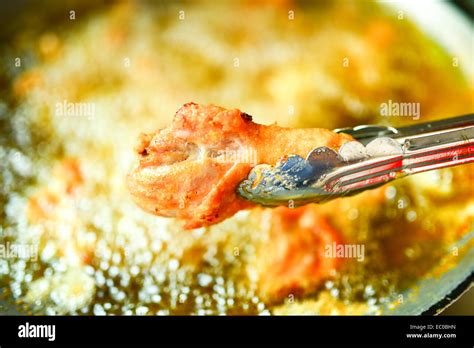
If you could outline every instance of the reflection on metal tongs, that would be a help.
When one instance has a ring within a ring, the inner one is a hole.
[[[253,168],[247,179],[241,182],[237,191],[242,197],[255,203],[267,206],[288,205],[290,201],[296,206],[314,202],[322,202],[342,196],[351,195],[379,186],[398,178],[417,173],[474,162],[474,114],[398,128],[375,126],[362,126],[334,130],[352,135],[355,140],[344,144],[337,152],[326,147],[317,148],[311,151],[306,159],[296,155],[289,156],[275,165],[260,164]]]

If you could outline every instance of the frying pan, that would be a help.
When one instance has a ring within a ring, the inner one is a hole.
[[[432,37],[450,53],[459,57],[464,61],[472,61],[472,48],[464,43],[471,42],[473,36],[472,25],[470,24],[472,7],[468,6],[468,2],[461,1],[461,7],[467,12],[462,12],[452,3],[441,1],[426,2],[401,1],[397,2],[387,2],[384,6],[393,7],[393,10],[403,11],[413,21],[428,35]],[[384,308],[381,314],[394,315],[418,315],[422,314],[431,315],[439,313],[455,301],[473,285],[474,275],[474,249],[471,245],[470,248],[459,261],[457,266],[444,273],[439,277],[419,280],[417,284],[403,293],[404,301],[394,309]],[[46,25],[59,25],[58,19],[64,11],[72,6],[79,11],[86,12],[91,10],[90,3],[77,1],[65,1],[48,4],[47,8],[40,8],[41,4],[37,2],[25,0],[11,2],[0,2],[0,49],[7,47],[11,34],[22,30],[21,21],[17,21],[18,15],[26,11],[33,11],[39,17],[45,18],[37,23],[50,23]],[[11,301],[0,300],[0,314],[7,315],[19,315],[23,312]],[[0,71],[0,95],[9,94],[9,86],[8,79]],[[453,247],[463,248],[474,236],[474,225],[470,233],[456,243]],[[474,64],[466,64],[462,67],[468,78],[474,78]],[[107,5],[107,1],[94,2],[94,9]],[[40,26],[45,24],[36,24]]]

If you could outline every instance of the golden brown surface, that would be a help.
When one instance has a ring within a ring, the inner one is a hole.
[[[340,261],[336,258],[329,258],[324,256],[325,246],[341,242],[340,234],[329,223],[327,217],[317,211],[310,206],[296,208],[279,207],[265,212],[271,216],[271,224],[266,249],[260,254],[256,263],[259,274],[259,291],[267,300],[278,301],[288,296],[301,296],[313,291],[320,285],[322,281],[334,274]]]
[[[238,211],[254,205],[237,196],[236,191],[238,183],[245,179],[251,168],[257,164],[263,163],[274,164],[283,156],[293,154],[305,156],[315,147],[326,146],[336,149],[345,141],[349,140],[350,136],[337,134],[324,129],[293,129],[280,127],[276,125],[266,126],[254,123],[250,116],[236,109],[227,110],[221,107],[211,105],[203,106],[193,103],[188,103],[178,110],[171,126],[152,134],[141,134],[137,148],[138,162],[128,177],[128,186],[137,204],[144,209],[157,215],[177,218],[185,221],[185,228],[192,229],[217,223],[233,215]]]

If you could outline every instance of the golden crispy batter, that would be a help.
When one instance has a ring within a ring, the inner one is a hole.
[[[254,123],[250,116],[236,109],[229,110],[213,105],[204,106],[189,102],[179,109],[172,123],[169,127],[152,134],[141,134],[136,151],[139,159],[128,177],[128,186],[137,204],[145,210],[160,216],[174,217],[185,221],[185,228],[190,229],[215,224],[233,215],[238,211],[252,206],[252,204],[240,198],[235,191],[237,186],[248,174],[251,168],[257,164],[264,163],[275,164],[283,155],[294,154],[306,156],[313,147],[326,146],[336,149],[351,138],[347,135],[337,134],[325,129],[290,129],[273,125],[267,126]]]
[[[269,301],[280,301],[287,296],[304,295],[312,291],[335,271],[339,263],[338,259],[327,257],[325,253],[325,248],[333,243],[339,244],[341,239],[340,234],[328,221],[327,217],[319,211],[313,204],[297,208],[280,207],[264,212],[270,215],[271,221],[270,231],[268,240],[258,254],[257,269],[259,276],[258,286],[260,295]]]

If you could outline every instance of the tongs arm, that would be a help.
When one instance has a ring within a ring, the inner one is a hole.
[[[361,125],[351,128],[343,128],[335,129],[334,132],[339,133],[344,133],[348,134],[361,143],[366,144],[376,138],[382,137],[399,138],[414,136],[419,136],[426,134],[459,129],[463,129],[474,126],[474,114],[467,114],[465,115],[438,120],[420,123],[396,128],[388,126],[365,125]]]
[[[275,165],[259,165],[253,168],[248,177],[239,185],[238,192],[244,198],[262,205],[273,206],[287,204],[290,200],[295,206],[313,202],[320,202],[347,195],[352,195],[407,175],[473,162],[474,158],[474,113],[453,118],[418,124],[400,128],[373,126],[360,126],[349,129],[339,129],[335,131],[351,134],[356,140],[343,145],[337,153],[326,147],[313,149],[306,159],[293,155]]]
[[[349,194],[359,192],[407,175],[469,163],[474,161],[474,117],[470,116],[472,125],[466,125],[453,129],[445,129],[409,136],[394,136],[393,139],[400,143],[402,149],[402,153],[365,160],[336,169],[327,176],[325,187],[327,191],[332,191],[336,194]]]

